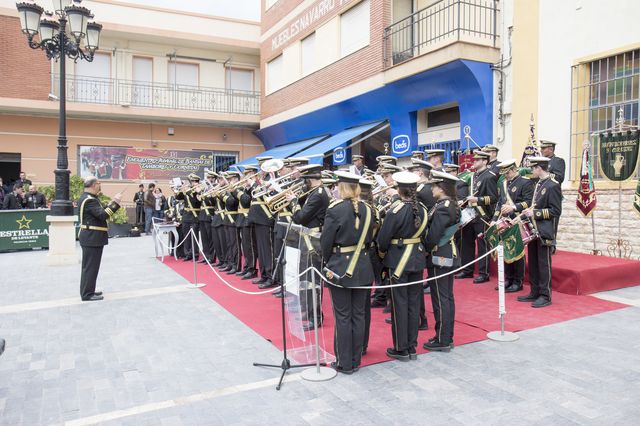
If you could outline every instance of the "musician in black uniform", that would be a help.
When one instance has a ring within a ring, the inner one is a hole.
[[[292,218],[294,223],[304,226],[317,233],[321,233],[327,208],[330,202],[330,198],[327,190],[322,186],[321,165],[306,165],[298,168],[305,183],[305,188],[308,193],[302,206],[297,202],[292,209],[293,214]],[[313,319],[312,302],[314,297],[308,289],[305,293],[304,307],[306,307],[307,322],[304,326],[304,330],[310,330],[317,326],[322,326],[322,314],[321,299],[322,290],[321,282],[316,282],[317,300],[316,310],[318,317]],[[309,263],[319,270],[322,268],[322,262],[320,257],[320,253],[316,252],[311,243],[311,238],[306,238],[305,242],[311,256]],[[288,198],[293,202],[293,195]]]
[[[511,159],[499,164],[499,173],[505,177],[498,189],[498,193],[499,197],[493,219],[493,223],[503,218],[515,219],[518,214],[530,207],[533,195],[534,185],[533,181],[526,177],[520,176],[515,159]],[[525,266],[525,256],[511,263],[505,262],[504,266],[505,276],[505,292],[510,293],[522,290],[524,278]]]
[[[364,162],[364,155],[354,154],[352,156],[352,160],[353,164],[349,167],[349,171],[353,173],[361,176],[364,175],[364,171],[365,167]]]
[[[79,240],[82,251],[82,266],[80,284],[80,293],[83,301],[96,301],[104,299],[101,291],[96,292],[96,281],[100,266],[104,246],[108,244],[108,229],[107,220],[119,209],[122,195],[119,193],[114,196],[112,201],[107,207],[103,207],[98,198],[101,188],[99,180],[92,176],[85,179],[83,193],[78,201],[80,223]]]
[[[214,211],[211,224],[212,230],[212,238],[215,252],[217,256],[217,261],[214,266],[218,269],[219,272],[224,272],[230,269],[231,265],[229,263],[229,252],[227,246],[227,234],[225,226],[226,217],[222,191],[217,190],[212,194],[212,198],[214,206]],[[226,178],[221,174],[217,174],[217,188],[219,189],[223,187],[227,184]]]
[[[477,242],[477,254],[479,258],[487,252],[487,246],[486,241],[482,238],[477,238],[477,235],[485,233],[488,224],[492,219],[498,197],[496,181],[494,173],[489,170],[487,166],[490,155],[486,152],[477,149],[474,153],[474,167],[475,171],[472,180],[471,194],[467,199],[468,205],[472,207],[476,210],[477,216],[468,226],[472,226],[473,232]],[[479,275],[472,281],[476,284],[483,283],[489,281],[489,255],[478,262],[478,269]],[[465,241],[463,245],[463,250],[469,250],[471,254],[471,258],[474,258],[475,247],[473,241]],[[464,272],[457,277],[464,278],[469,276]]]
[[[277,265],[278,260],[282,261],[284,256],[283,248],[285,235],[287,231],[288,224],[292,222],[291,204],[288,204],[274,212],[274,220],[275,224],[272,235],[273,259],[273,266],[272,279],[270,283],[258,284],[259,288],[279,287],[273,294],[275,298],[285,297],[280,286],[284,281],[284,264]],[[290,159],[284,159],[282,161],[283,167],[277,172],[279,177],[283,177],[292,173],[295,178],[299,177],[299,174],[295,174],[295,164],[291,163]],[[277,189],[274,185],[273,190],[268,196],[277,195],[275,194],[283,188]],[[298,199],[297,203],[304,203],[304,199]],[[266,206],[273,212],[273,207]],[[283,180],[277,181],[282,184]],[[285,200],[280,202],[286,202]]]
[[[412,151],[411,159],[412,158],[423,160],[425,160],[425,152],[420,150],[416,151]]]
[[[185,235],[186,236],[190,229],[194,234],[194,242],[198,235],[199,229],[198,217],[200,210],[201,202],[198,198],[198,194],[201,192],[200,179],[197,175],[192,173],[188,177],[191,187],[188,189],[180,192],[175,196],[179,200],[184,200],[185,207],[183,217],[183,224]],[[197,243],[192,245],[191,237],[187,237],[184,244],[185,248],[185,262],[194,258],[198,260],[199,251]]]
[[[443,171],[444,158],[445,150],[443,149],[433,149],[425,151],[428,158],[428,161],[432,164],[433,168],[431,169],[438,171]]]
[[[259,169],[253,165],[247,165],[244,169],[246,181],[245,185],[238,189],[239,204],[238,213],[238,221],[241,228],[241,238],[242,250],[244,261],[241,278],[244,280],[257,278],[257,273],[256,265],[257,259],[257,251],[254,226],[250,222],[248,218],[252,197],[252,192],[257,186],[253,177]]]
[[[417,201],[416,194],[418,177],[410,172],[398,172],[392,176],[398,185],[398,194],[400,198],[391,205],[384,219],[377,238],[378,248],[383,258],[383,264],[389,269],[391,285],[422,280],[426,262],[423,240],[427,229],[427,208]],[[387,348],[386,352],[387,356],[404,361],[415,359],[418,333],[420,322],[420,299],[423,295],[421,282],[407,286],[395,287],[391,289],[391,302],[393,348]]]
[[[369,291],[359,290],[359,286],[370,286],[374,279],[372,265],[364,243],[374,232],[374,214],[367,204],[358,200],[360,192],[359,182],[360,176],[348,172],[336,171],[339,181],[338,187],[341,199],[333,201],[329,206],[326,213],[321,240],[322,256],[325,263],[325,276],[331,280],[336,276],[340,277],[339,286],[329,285],[336,324],[335,328],[334,345],[336,361],[330,365],[343,374],[351,374],[359,369],[362,355],[365,324],[365,306]]]
[[[461,265],[465,265],[473,261],[471,250],[463,250],[463,241],[466,239],[475,242],[472,226],[468,226],[456,231],[454,238],[458,255],[461,260]],[[469,195],[469,186],[463,179],[459,179],[455,182],[456,190],[456,199],[458,206],[462,206]],[[457,178],[460,166],[454,164],[450,164],[444,164],[445,172]],[[473,265],[471,265],[470,270],[471,270],[470,275],[473,276]]]
[[[553,179],[561,186],[565,178],[565,173],[566,167],[564,159],[561,158],[555,155],[555,150],[556,142],[545,140],[541,140],[540,143],[542,156],[549,158],[548,172]]]
[[[551,305],[552,279],[551,250],[555,237],[556,224],[560,217],[562,210],[562,195],[559,183],[552,178],[548,171],[550,158],[544,157],[530,157],[529,161],[532,168],[534,177],[538,179],[534,191],[531,207],[523,211],[526,216],[530,217],[540,237],[529,243],[528,247],[530,294],[518,297],[518,301],[525,302],[532,302],[532,307],[539,308]]]
[[[497,185],[497,183],[500,175],[500,171],[499,166],[500,163],[497,158],[499,150],[498,146],[492,145],[487,145],[482,148],[482,151],[489,153],[490,157],[487,166],[489,169],[495,176],[494,180],[495,180]]]
[[[273,285],[272,277],[274,257],[273,254],[273,237],[274,217],[264,202],[263,197],[254,197],[251,202],[248,218],[251,224],[254,226],[257,246],[260,269],[260,277],[251,281],[252,283],[269,287]],[[264,171],[260,171],[257,181],[259,185],[265,183],[269,177]],[[269,156],[255,157],[260,166],[266,161],[273,158]]]
[[[216,256],[215,246],[213,241],[212,216],[214,213],[214,204],[213,199],[209,196],[202,193],[197,196],[201,203],[201,209],[198,216],[199,227],[202,245],[203,247],[203,259],[199,262],[204,263],[208,262],[214,264]],[[207,189],[211,188],[215,183],[216,173],[208,170],[205,174],[207,185]]]
[[[223,200],[225,207],[225,215],[226,219],[224,225],[226,236],[226,249],[228,253],[227,262],[230,267],[225,272],[230,275],[234,275],[241,270],[240,237],[240,233],[241,229],[237,226],[236,221],[238,214],[239,202],[237,190],[232,187],[240,180],[240,173],[236,171],[227,171],[226,175],[229,187],[227,191],[223,196]]]
[[[167,219],[175,223],[178,236],[177,241],[173,233],[169,233],[169,248],[170,246],[169,254],[173,256],[174,255],[179,259],[185,259],[184,243],[180,244],[183,240],[185,235],[183,225],[182,227],[183,202],[176,198],[176,194],[180,191],[179,187],[172,184],[171,188],[174,194],[169,196],[168,203],[168,210],[164,213]]]
[[[457,203],[455,190],[457,178],[444,172],[432,171],[433,194],[437,201],[435,206],[429,213],[429,229],[426,237],[425,246],[428,254],[427,263],[430,277],[435,277],[431,283],[432,288],[431,297],[435,320],[435,336],[423,345],[425,350],[449,352],[452,348],[455,316],[455,306],[453,290],[453,276],[447,273],[460,265],[455,244],[453,237],[459,221],[460,211]]]
[[[368,250],[374,273],[374,280],[376,288],[382,286],[382,273],[383,269],[382,260],[378,253],[377,244],[375,240],[381,224],[380,216],[377,210],[374,206],[372,192],[374,185],[374,181],[366,178],[361,178],[359,184],[361,192],[359,197],[361,201],[365,203],[371,208],[375,218],[374,231],[370,236],[368,235],[365,244]],[[372,296],[370,291],[367,291],[367,297],[365,305],[365,328],[362,355],[366,354],[368,346],[370,332],[371,312],[371,300]]]

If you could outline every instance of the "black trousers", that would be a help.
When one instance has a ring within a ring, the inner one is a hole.
[[[80,284],[80,290],[81,298],[84,300],[92,296],[95,292],[97,278],[100,266],[103,249],[105,247],[94,247],[82,246],[82,264]]]
[[[256,269],[257,254],[257,250],[254,225],[248,226],[242,226],[241,233],[242,253],[244,260],[244,272],[254,272]]]
[[[301,290],[300,295],[301,309],[303,314],[303,318],[309,321],[314,321],[313,314],[313,292],[315,289],[316,295],[316,314],[315,323],[322,323],[323,316],[322,313],[322,297],[323,281],[316,276],[313,271],[309,271],[305,276],[301,277]],[[318,270],[322,270],[322,261],[321,256],[315,253],[310,253],[306,260],[300,259],[300,263],[299,270],[302,271],[312,265]],[[284,277],[284,265],[281,265],[277,274],[283,279]],[[284,281],[277,281],[281,284]],[[282,273],[279,272],[282,268]]]
[[[273,250],[273,226],[255,224],[255,231],[258,255],[260,267],[260,277],[267,279],[271,279],[273,270],[274,259]]]
[[[460,255],[462,265],[466,265],[473,261],[475,257],[476,235],[474,231],[473,223],[469,223],[455,234],[456,249]],[[472,264],[460,271],[465,274],[473,275],[475,264]]]
[[[225,224],[222,228],[226,231],[226,249],[228,252],[228,256],[227,261],[236,271],[240,270],[241,266],[241,262],[239,250],[240,244],[240,230],[234,224],[228,225]]]
[[[552,275],[551,246],[543,244],[541,240],[538,239],[528,244],[529,274],[529,281],[531,285],[531,294],[537,296],[544,296],[551,301],[552,283]]]
[[[203,249],[203,255],[211,261],[215,258],[215,248],[213,242],[211,220],[210,216],[206,216],[206,220],[199,220],[199,226]]]
[[[455,307],[453,291],[453,285],[454,279],[452,275],[448,275],[441,278],[437,278],[431,281],[431,293],[432,307],[434,312],[436,337],[441,344],[449,345],[453,340],[455,313]],[[429,269],[429,275],[434,277],[445,274],[453,269],[447,268],[434,267]]]
[[[226,240],[226,233],[224,224],[217,226],[212,226],[212,238],[214,246],[214,250],[220,263],[227,263],[228,255]]]
[[[420,297],[423,297],[423,289],[421,283],[408,286],[391,288],[392,316],[392,334],[394,349],[398,351],[407,351],[417,346],[418,329],[420,320]],[[420,271],[416,272],[404,272],[399,279],[391,278],[391,284],[404,283],[421,280],[423,272]]]
[[[194,235],[193,240],[196,246],[192,246],[192,236],[187,237],[184,244],[185,250],[185,255],[188,257],[198,257],[199,251],[196,240],[199,234],[199,222],[196,220],[192,222],[183,222],[182,227],[184,227],[185,237],[189,231],[189,230],[193,230]]]
[[[513,284],[518,285],[522,285],[524,279],[525,265],[525,259],[524,257],[512,263],[506,263],[506,261],[504,265],[505,275],[505,286]]]
[[[334,348],[337,360],[337,365],[345,370],[350,370],[359,366],[361,361],[364,340],[365,326],[365,312],[366,300],[369,294],[368,290],[359,290],[357,288],[345,288],[329,285],[331,295],[335,321],[334,338]]]
[[[487,252],[487,244],[485,238],[478,238],[477,235],[482,233],[483,234],[485,233],[487,228],[485,224],[479,219],[466,226],[473,226],[473,231],[475,239],[475,242],[477,242],[477,257],[481,257],[483,255]],[[489,268],[490,256],[488,256],[477,262],[478,266],[478,274],[488,276],[489,274]],[[471,259],[477,258],[474,255],[475,249],[472,253]],[[466,263],[463,257],[462,261],[464,265]]]
[[[390,298],[390,290],[384,286],[389,283],[389,272],[388,268],[384,268],[383,264],[379,259],[377,253],[370,255],[372,261],[375,279],[376,288],[373,293],[373,297],[374,301],[381,303],[386,303]],[[373,260],[377,258],[377,261]]]
[[[145,224],[145,218],[144,209],[143,205],[136,205],[136,225],[141,225]]]
[[[365,325],[364,332],[363,347],[363,351],[367,351],[369,340],[370,335],[371,313],[371,290],[358,290],[365,292],[367,296],[366,295],[365,310]]]
[[[428,321],[427,321],[425,304],[424,291],[422,291],[420,297],[420,307],[419,316],[420,320],[419,324],[421,325],[423,324],[428,325]],[[427,282],[427,283],[421,285],[421,286],[423,290],[428,287],[429,287],[430,283],[431,282]],[[424,274],[423,276],[419,279],[423,279]]]

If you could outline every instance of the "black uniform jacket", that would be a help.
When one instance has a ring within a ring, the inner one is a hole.
[[[223,200],[225,205],[225,224],[233,226],[238,226],[236,222],[238,214],[239,202],[239,198],[236,190],[232,191],[233,192],[228,192],[223,196]]]
[[[193,222],[197,221],[201,205],[201,201],[197,198],[197,194],[192,192],[188,193],[183,192],[179,192],[175,197],[179,200],[184,200],[184,206],[183,222]]]
[[[326,267],[342,277],[340,284],[346,287],[366,286],[372,283],[374,279],[373,269],[369,251],[364,245],[357,260],[351,277],[346,276],[347,269],[355,253],[352,249],[357,245],[362,233],[366,231],[366,239],[371,240],[374,231],[375,219],[375,212],[365,203],[359,200],[358,205],[359,226],[356,230],[356,215],[353,204],[350,200],[334,200],[327,209],[321,239],[321,245],[323,260]],[[367,210],[370,214],[370,222],[368,228],[364,229],[366,214]],[[340,249],[344,247],[344,253]]]
[[[456,187],[457,201],[461,201],[465,199],[469,196],[469,186],[465,181],[461,180],[460,180],[456,182]]]
[[[251,225],[248,219],[248,216],[251,204],[252,198],[251,192],[253,187],[247,188],[249,189],[243,187],[238,190],[237,195],[239,202],[238,212],[239,212],[237,219],[237,225],[243,227],[248,227]]]
[[[79,241],[81,246],[92,247],[101,247],[108,244],[108,229],[107,220],[121,207],[113,200],[105,209],[96,196],[85,191],[78,200],[80,221]]]
[[[515,212],[510,215],[512,219],[523,210],[531,206],[532,199],[535,185],[529,178],[517,175],[514,179],[510,181],[505,180],[499,185],[498,190],[499,199],[495,211],[493,219],[496,220],[500,217],[500,210],[504,204],[515,206]]]
[[[487,167],[494,175],[494,180],[497,185],[497,182],[500,176],[500,169],[498,165],[501,163],[497,160],[493,160],[488,163]]]
[[[294,223],[299,224],[308,228],[321,228],[323,224],[327,208],[330,203],[328,192],[326,188],[320,186],[311,192],[306,199],[305,203],[302,207],[298,204],[294,207],[293,218]],[[372,221],[375,219],[372,216]]]
[[[383,258],[384,266],[390,268],[393,275],[397,278],[404,272],[416,272],[425,269],[425,251],[422,242],[426,233],[427,210],[424,205],[418,202],[418,215],[421,222],[425,222],[422,232],[416,235],[420,229],[415,227],[412,203],[398,200],[389,209],[384,219],[377,238],[378,248]],[[417,238],[421,242],[406,242],[403,240],[412,240]]]
[[[274,215],[270,212],[268,208],[264,203],[263,196],[258,198],[254,198],[252,199],[248,217],[250,222],[250,223],[259,225],[270,226],[274,226]]]
[[[427,235],[425,241],[425,246],[428,254],[427,265],[429,267],[440,266],[433,261],[433,256],[454,260],[454,266],[457,266],[457,252],[456,254],[453,238],[448,241],[441,246],[438,245],[446,230],[453,225],[459,223],[460,211],[457,202],[448,198],[437,201],[433,209],[430,210],[428,221],[429,225]]]
[[[206,196],[204,197],[200,197],[201,205],[200,211],[197,219],[201,222],[206,222],[212,220],[212,216],[214,213],[214,202],[211,196]]]
[[[537,182],[534,192],[532,204],[533,208],[533,215],[532,220],[534,225],[538,231],[544,244],[551,245],[555,237],[556,224],[559,220],[562,210],[562,195],[559,183],[549,176],[548,178]]]
[[[224,212],[225,208],[224,203],[220,196],[211,197],[214,205],[214,213],[212,219],[212,227],[218,227],[223,225],[225,221],[225,216]]]
[[[432,193],[432,183],[419,183],[417,187],[417,200],[424,204],[428,211],[434,206],[436,201]]]
[[[471,188],[472,195],[478,198],[478,202],[472,206],[477,210],[479,216],[488,221],[492,218],[498,198],[496,176],[492,171],[487,168],[480,172],[475,172],[473,178],[473,188]]]
[[[554,155],[550,159],[549,163],[548,170],[552,178],[561,185],[565,178],[565,171],[566,167],[564,159],[561,158]]]

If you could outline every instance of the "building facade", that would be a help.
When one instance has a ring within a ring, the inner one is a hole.
[[[108,0],[95,0],[82,3],[93,11],[96,20],[104,25],[99,49],[92,62],[66,60],[67,126],[69,165],[72,174],[85,175],[92,172],[101,176],[104,193],[110,196],[137,181],[154,181],[158,175],[141,167],[123,173],[116,170],[125,155],[144,156],[207,157],[209,168],[220,169],[263,150],[263,146],[253,132],[259,127],[261,79],[259,56],[260,23],[143,6]],[[0,45],[4,51],[0,58],[0,174],[6,183],[16,179],[20,171],[25,171],[28,178],[38,185],[52,184],[56,167],[59,85],[58,62],[47,60],[44,52],[30,49],[21,31],[14,1],[0,0]],[[167,189],[168,181],[164,176],[186,177],[184,170],[168,168],[159,182]]]

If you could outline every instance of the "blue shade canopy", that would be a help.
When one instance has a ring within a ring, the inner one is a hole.
[[[295,155],[326,137],[324,136],[317,137],[289,144],[281,145],[270,150],[265,151],[255,156],[246,159],[234,165],[241,167],[252,164],[258,164],[256,157],[271,156],[274,158],[284,159]]]
[[[319,143],[309,147],[300,152],[296,153],[298,157],[308,157],[311,164],[322,164],[325,153],[329,152],[362,134],[383,123],[382,121],[375,122],[346,129],[330,137]]]

